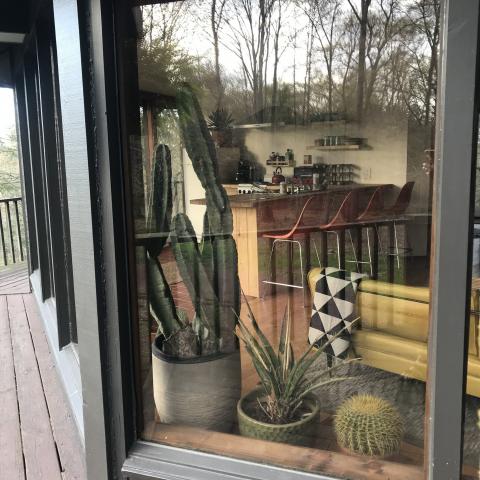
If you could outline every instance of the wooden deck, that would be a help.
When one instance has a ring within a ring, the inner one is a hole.
[[[0,295],[0,452],[0,477],[9,480],[86,480],[83,450],[74,421],[66,400],[43,329],[33,295],[16,293],[9,295]],[[17,275],[9,276],[10,285],[0,284],[1,291],[21,290],[26,286],[22,279],[22,275],[19,271]]]
[[[30,292],[29,276],[28,267],[26,261],[9,266],[0,268],[0,295],[17,294],[25,294]]]

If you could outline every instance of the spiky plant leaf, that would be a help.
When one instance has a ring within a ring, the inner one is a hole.
[[[185,325],[178,316],[177,312],[169,286],[159,262],[157,258],[152,258],[147,252],[147,271],[150,288],[149,300],[150,302],[150,309],[164,336],[167,338],[179,330]]]
[[[326,374],[332,374],[340,365],[323,370],[311,372],[311,368],[315,361],[328,345],[342,334],[343,330],[316,351],[311,345],[300,358],[295,360],[291,343],[292,318],[289,304],[288,303],[282,323],[280,341],[276,352],[256,321],[252,310],[245,296],[250,326],[247,326],[239,317],[238,322],[240,332],[239,336],[252,360],[253,365],[259,375],[260,381],[266,393],[266,399],[262,401],[261,408],[273,423],[287,423],[295,420],[295,416],[302,405],[305,398],[319,388],[333,382],[344,381],[348,377],[336,377],[325,379]]]
[[[281,369],[281,363],[279,357],[275,352],[273,347],[269,341],[260,328],[256,320],[253,312],[246,296],[242,289],[242,293],[248,310],[248,316],[252,325],[253,329],[255,333],[258,337],[276,373]]]

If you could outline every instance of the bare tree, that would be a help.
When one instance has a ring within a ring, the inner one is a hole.
[[[163,45],[176,43],[180,40],[178,32],[182,31],[179,26],[184,19],[184,14],[187,8],[187,2],[173,2],[171,3],[165,3],[141,7],[143,17],[148,19],[148,23],[144,22],[144,29],[142,41],[145,49],[151,48],[155,45]]]
[[[421,33],[427,40],[429,48],[429,60],[426,84],[425,99],[424,105],[425,111],[424,115],[425,119],[425,124],[429,123],[435,108],[434,103],[436,91],[437,73],[438,53],[440,38],[440,0],[417,0],[413,6],[413,10],[418,16],[415,20],[417,27]]]
[[[364,111],[368,111],[371,104],[376,82],[379,75],[380,71],[386,67],[389,61],[388,49],[392,54],[395,49],[394,39],[406,28],[406,24],[399,16],[399,4],[398,0],[378,0],[379,12],[371,12],[368,24],[368,30],[366,50],[366,57],[369,63],[366,76],[366,86],[364,102]]]
[[[327,73],[328,97],[328,112],[333,113],[333,97],[334,85],[333,64],[339,39],[342,32],[341,31],[339,19],[341,14],[341,0],[310,0],[302,9],[307,16],[315,36],[319,43],[321,48],[321,52]],[[299,5],[304,5],[302,1]]]
[[[312,70],[312,65],[313,41],[314,37],[313,32],[313,25],[310,25],[310,30],[307,36],[306,59],[305,71],[304,86],[303,118],[304,125],[308,123],[310,119],[311,96]]]
[[[341,27],[341,34],[337,50],[338,54],[335,60],[337,71],[341,76],[341,83],[336,88],[340,96],[343,111],[350,112],[350,106],[352,102],[348,99],[351,89],[352,79],[356,73],[354,69],[355,63],[354,57],[358,47],[358,33],[359,27],[357,21],[353,14],[345,17]]]
[[[229,40],[225,45],[237,56],[240,61],[245,82],[250,88],[252,92],[252,109],[258,121],[263,121],[263,112],[265,105],[265,83],[271,30],[272,16],[276,0],[232,0],[232,13],[224,18],[230,27]]]
[[[371,5],[371,0],[360,0],[360,10],[359,12],[351,0],[347,0],[359,24],[358,58],[357,84],[356,105],[357,122],[362,123],[363,116],[366,76],[366,54],[367,34],[369,14],[369,10]]]
[[[216,82],[217,94],[217,109],[221,109],[224,93],[224,89],[221,78],[220,55],[220,46],[219,37],[220,31],[224,18],[226,0],[212,0],[210,20],[212,35],[212,40],[214,51],[214,61]]]
[[[273,125],[276,125],[277,119],[278,93],[278,65],[280,57],[280,34],[282,23],[282,2],[283,1],[279,0],[277,7],[277,18],[273,28],[274,34],[273,46],[274,50],[273,80],[272,81],[272,121]]]

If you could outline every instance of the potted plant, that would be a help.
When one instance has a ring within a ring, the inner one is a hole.
[[[240,310],[240,292],[238,274],[236,245],[232,236],[233,220],[227,195],[218,180],[215,148],[196,97],[189,86],[184,85],[177,92],[177,103],[179,124],[183,141],[196,173],[205,191],[207,208],[204,218],[204,230],[200,244],[189,218],[181,212],[172,219],[172,177],[169,147],[160,144],[156,149],[151,200],[147,221],[148,231],[155,232],[147,242],[147,269],[150,313],[158,324],[158,331],[152,346],[152,368],[155,405],[160,422],[187,424],[218,430],[229,430],[235,418],[235,409],[241,390],[241,372],[238,340],[235,335],[236,317]],[[170,236],[174,256],[181,276],[191,298],[194,311],[192,318],[176,306],[159,260],[159,256],[166,243]]]
[[[313,344],[296,360],[293,351],[291,340],[292,321],[289,301],[282,322],[278,349],[274,348],[260,328],[245,297],[251,327],[247,326],[239,317],[239,337],[250,357],[260,379],[260,386],[242,397],[238,403],[237,410],[240,433],[246,436],[267,440],[298,445],[310,445],[313,441],[320,409],[319,401],[313,392],[322,386],[346,379],[346,377],[332,377],[333,371],[343,365],[354,360],[348,360],[331,368],[311,370],[314,363],[324,351],[327,345],[340,336],[343,330],[317,349]]]
[[[214,141],[219,147],[228,147],[232,145],[232,133],[234,120],[230,112],[222,108],[217,108],[208,116],[208,125],[211,130]]]
[[[383,398],[365,394],[351,396],[339,408],[335,417],[334,426],[339,446],[348,451],[364,455],[385,458],[398,452],[405,429],[404,420],[397,408]]]

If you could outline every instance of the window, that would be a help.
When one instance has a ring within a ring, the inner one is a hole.
[[[138,392],[143,440],[314,472],[364,478],[370,456],[383,460],[391,478],[422,478],[429,300],[429,272],[435,109],[441,2],[308,0],[299,2],[215,0],[207,3],[173,2],[133,7],[122,24],[125,101],[123,106],[128,142],[128,192],[132,215],[131,248],[135,250],[136,268],[130,279],[135,282]]]
[[[466,366],[467,371],[464,401],[463,449],[463,478],[479,479],[478,462],[478,446],[480,439],[479,415],[480,409],[479,401],[480,393],[477,388],[477,370],[479,350],[479,338],[478,334],[480,314],[480,261],[479,254],[480,248],[479,237],[479,226],[476,211],[479,202],[478,179],[478,159],[477,161],[474,198],[475,205],[474,209],[475,213],[471,240],[472,258],[471,272],[470,311],[470,317],[468,321],[468,350]]]
[[[53,12],[51,4],[46,4],[36,24],[35,34],[31,37],[26,48],[23,70],[17,73],[16,84],[20,123],[25,191],[29,219],[30,247],[34,277],[40,280],[34,284],[43,300],[54,299],[58,326],[58,339],[60,348],[77,339],[71,261],[69,225],[63,152],[63,140],[56,54],[55,34],[53,23]]]

